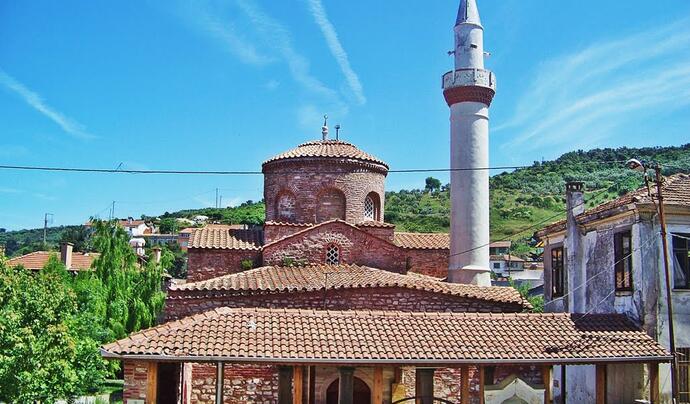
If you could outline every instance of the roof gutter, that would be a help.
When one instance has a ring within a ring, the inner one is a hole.
[[[669,362],[673,359],[671,355],[660,356],[589,358],[548,359],[540,358],[504,359],[429,359],[425,360],[419,359],[335,359],[313,358],[255,358],[220,356],[178,356],[155,354],[151,355],[141,354],[116,354],[101,348],[101,353],[104,358],[111,359],[127,359],[151,361],[196,362],[215,362],[265,364],[331,364],[335,365],[348,364],[371,365],[445,365],[449,366],[456,365],[481,364],[488,365],[511,364],[568,364],[581,365],[599,363],[637,363],[660,362]]]

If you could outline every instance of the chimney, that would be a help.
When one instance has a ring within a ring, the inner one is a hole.
[[[60,257],[61,261],[65,266],[67,270],[70,270],[72,266],[72,262],[73,244],[68,242],[66,243],[61,244],[61,253]]]
[[[154,255],[154,261],[156,264],[160,264],[162,252],[161,248],[158,246],[156,246],[152,248]]]
[[[584,212],[585,208],[584,201],[584,182],[580,181],[570,181],[566,183],[566,201],[567,215],[568,221],[578,215]]]
[[[587,287],[581,287],[586,281],[587,277],[582,248],[581,249],[582,237],[576,219],[577,216],[585,211],[584,196],[584,183],[580,181],[571,181],[566,183],[566,233],[564,241],[564,251],[565,285],[566,291],[570,290],[574,291],[569,294],[567,303],[567,311],[577,313],[585,313],[587,310]]]

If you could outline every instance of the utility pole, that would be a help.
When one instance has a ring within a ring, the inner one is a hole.
[[[109,220],[113,220],[115,217],[115,205],[116,201],[112,201],[112,204],[110,214]]]
[[[217,187],[215,190],[216,192],[215,207],[218,208],[219,206],[219,190]]]
[[[43,248],[44,246],[44,249],[47,244],[47,230],[49,218],[49,215],[52,219],[53,214],[49,213],[45,213],[44,216],[44,220],[43,239]]]
[[[678,389],[677,360],[675,345],[675,339],[673,313],[672,295],[671,276],[668,253],[668,249],[667,232],[665,218],[664,203],[662,189],[663,178],[661,172],[661,167],[658,163],[654,163],[653,168],[655,172],[655,181],[657,189],[658,209],[664,261],[665,272],[666,294],[668,319],[669,337],[669,348],[672,356],[671,369],[671,379],[672,395],[674,402],[679,402]]]
[[[222,195],[220,195],[219,198],[219,207],[222,208]]]

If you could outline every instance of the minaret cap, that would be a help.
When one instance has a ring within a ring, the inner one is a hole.
[[[461,0],[456,21],[456,25],[464,23],[468,23],[472,24],[481,25],[480,17],[476,0]]]

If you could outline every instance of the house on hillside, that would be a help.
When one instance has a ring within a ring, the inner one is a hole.
[[[643,188],[588,210],[584,209],[583,183],[573,182],[566,186],[568,215],[566,219],[548,226],[534,235],[544,243],[545,311],[579,313],[617,313],[624,314],[644,329],[646,333],[668,348],[669,338],[663,253],[656,203],[656,190]],[[677,174],[666,178],[663,188],[668,233],[667,237],[673,273],[672,300],[674,315],[675,339],[679,360],[679,389],[682,403],[690,401],[690,229],[690,175]],[[554,392],[562,401],[564,393],[569,402],[592,402],[595,396],[594,383],[597,376],[594,366],[556,368],[554,376]],[[642,365],[609,364],[606,368],[610,380],[625,386],[627,394],[619,398],[629,403],[640,397],[648,376]],[[668,364],[661,367],[662,377],[666,378],[670,371]],[[670,395],[670,382],[663,385],[666,401]]]
[[[499,255],[490,255],[490,263],[492,272],[499,276],[510,277],[511,275],[524,270],[524,266],[525,260],[517,256],[508,254],[503,254]]]
[[[492,242],[489,246],[489,255],[500,255],[509,254],[512,245],[512,241],[508,240],[504,241],[500,241]]]
[[[65,266],[67,270],[73,272],[85,270],[89,270],[94,260],[99,254],[93,253],[74,252],[72,243],[63,243],[58,257]],[[10,259],[6,262],[11,268],[20,265],[27,269],[35,271],[41,270],[48,261],[51,255],[57,255],[57,252],[45,251],[37,251]]]

